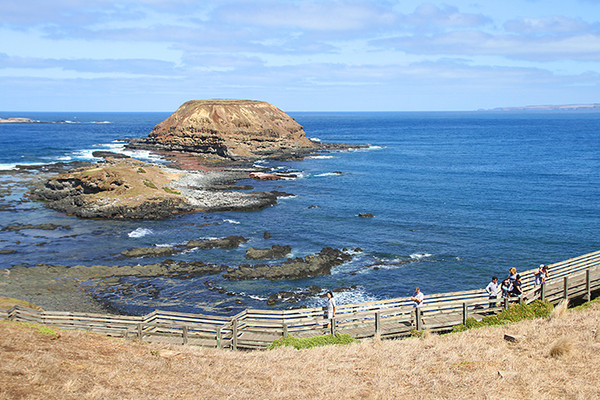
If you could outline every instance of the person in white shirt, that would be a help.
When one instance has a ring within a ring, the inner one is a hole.
[[[495,276],[493,276],[491,281],[487,286],[485,289],[488,293],[489,297],[490,300],[496,300],[498,296],[498,291],[499,287],[498,282],[498,278]],[[496,301],[490,301],[489,306],[489,308],[497,307],[495,306],[497,305]]]
[[[415,315],[418,307],[419,309],[422,307],[424,300],[424,294],[421,292],[419,287],[416,287],[413,296],[409,299],[414,302],[413,303],[415,310]],[[423,317],[422,320],[423,326],[425,323]],[[413,323],[414,319],[411,321],[411,325]]]
[[[336,303],[334,298],[333,297],[333,293],[329,290],[326,295],[328,299],[327,308],[327,313],[328,323],[327,328],[330,328],[332,320],[335,316],[336,308]]]

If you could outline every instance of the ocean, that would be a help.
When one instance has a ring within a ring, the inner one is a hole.
[[[486,287],[492,275],[505,276],[510,266],[525,270],[600,249],[600,113],[552,112],[291,113],[310,139],[368,145],[365,149],[321,154],[301,161],[258,161],[258,165],[280,170],[298,171],[298,179],[286,181],[240,181],[261,190],[280,190],[294,195],[263,211],[188,214],[161,221],[110,221],[77,219],[45,208],[42,204],[28,201],[22,178],[13,174],[0,174],[0,229],[9,225],[51,223],[70,226],[71,230],[0,232],[0,249],[15,250],[15,254],[0,254],[0,268],[41,263],[69,265],[124,265],[152,263],[163,259],[122,259],[120,251],[135,247],[181,244],[193,239],[241,235],[251,240],[237,249],[199,249],[168,257],[177,260],[194,260],[234,266],[249,262],[244,257],[247,247],[265,248],[277,244],[293,246],[292,258],[319,252],[323,247],[357,249],[351,262],[334,268],[331,275],[301,280],[228,282],[216,274],[185,279],[128,277],[122,280],[133,284],[132,290],[102,289],[95,295],[118,311],[139,314],[156,309],[201,313],[233,314],[247,308],[284,308],[325,304],[317,294],[297,302],[266,306],[267,297],[280,291],[296,291],[316,285],[324,289],[350,288],[336,295],[338,304],[410,295],[416,285],[426,294]],[[69,121],[64,123],[0,124],[0,170],[9,171],[17,164],[42,164],[62,161],[93,160],[93,150],[121,151],[145,161],[166,162],[149,152],[126,152],[120,138],[145,136],[170,113],[0,113],[1,117],[28,117],[40,121]],[[226,290],[229,295],[208,289],[207,281]],[[374,214],[374,218],[358,218],[362,212]],[[270,240],[263,237],[264,231],[271,234]]]

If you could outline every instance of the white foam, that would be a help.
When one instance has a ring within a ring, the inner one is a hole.
[[[108,121],[91,121],[91,123],[96,124],[109,124],[112,122]]]
[[[17,164],[13,164],[7,163],[4,164],[0,163],[0,170],[11,170],[15,169],[15,168]]]
[[[0,163],[0,170],[12,170],[16,169],[17,166],[32,166],[45,165],[48,163],[3,163],[5,164]]]
[[[427,258],[432,256],[432,254],[428,253],[414,253],[410,255],[410,258],[418,260],[420,260],[424,258]]]
[[[235,220],[229,219],[224,219],[223,222],[226,222],[232,224],[240,224],[240,222]]]
[[[338,176],[342,175],[342,174],[334,172],[330,172],[328,173],[324,173],[313,175],[316,177],[321,177],[334,176]]]
[[[310,156],[306,158],[308,159],[331,159],[335,158],[334,156],[330,155],[316,155],[314,156]]]
[[[314,138],[310,138],[308,139],[315,142],[319,142],[323,141],[319,138],[315,137]]]
[[[143,237],[147,235],[152,234],[153,232],[151,229],[143,228],[140,227],[129,233],[128,236],[131,238],[138,238]]]

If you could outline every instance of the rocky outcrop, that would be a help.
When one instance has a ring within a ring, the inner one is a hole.
[[[245,243],[249,241],[249,239],[241,236],[229,236],[224,238],[218,239],[205,239],[193,240],[189,241],[185,246],[189,248],[192,247],[204,249],[215,249],[213,248],[231,249],[236,248],[240,246],[240,244]]]
[[[241,243],[245,243],[250,240],[241,236],[230,236],[223,238],[190,240],[185,245],[157,247],[142,247],[123,250],[120,254],[125,257],[164,257],[176,254],[192,248],[209,249],[219,248],[226,249],[231,249],[239,247]]]
[[[125,257],[137,258],[138,257],[163,257],[172,255],[178,252],[175,248],[168,246],[170,247],[145,247],[135,248],[124,250],[119,254],[123,255]]]
[[[270,248],[262,249],[251,247],[246,250],[245,258],[254,260],[277,259],[282,258],[286,256],[291,253],[292,247],[288,245],[284,246],[278,245],[274,245]]]
[[[5,227],[0,231],[10,231],[14,232],[24,230],[54,230],[58,229],[65,230],[69,230],[72,228],[68,225],[60,225],[48,223],[43,224],[39,224],[11,225]]]
[[[235,269],[231,268],[223,275],[226,279],[233,280],[246,280],[264,278],[272,280],[287,279],[299,279],[330,274],[333,267],[340,265],[351,260],[352,256],[339,250],[330,248],[323,248],[321,252],[315,255],[309,255],[303,258],[289,259],[282,264],[272,265],[259,264],[254,266],[247,264],[242,265]]]
[[[193,100],[185,103],[169,117],[154,128],[146,139],[130,140],[130,148],[150,148],[171,151],[191,152],[214,155],[225,158],[252,158],[276,153],[287,152],[303,149],[315,149],[318,145],[306,137],[302,127],[288,115],[276,107],[266,102],[247,100]]]
[[[221,180],[233,174],[219,173],[220,178],[212,178],[210,174],[176,172],[154,165],[131,159],[123,160],[111,160],[86,168],[64,173],[41,182],[32,191],[31,196],[33,200],[45,201],[47,206],[53,209],[83,218],[134,219],[163,219],[179,213],[199,211],[210,212],[233,211],[254,211],[275,205],[280,194],[265,192],[242,192],[226,189],[231,186],[223,185]],[[248,175],[235,173],[235,179],[240,179]]]

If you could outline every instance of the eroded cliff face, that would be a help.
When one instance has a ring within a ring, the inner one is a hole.
[[[276,107],[266,102],[247,100],[193,100],[185,103],[169,117],[155,127],[146,139],[146,143],[168,150],[214,154],[226,158],[263,156],[279,152],[288,152],[297,149],[313,148],[317,146],[306,137],[302,127],[288,115]]]

